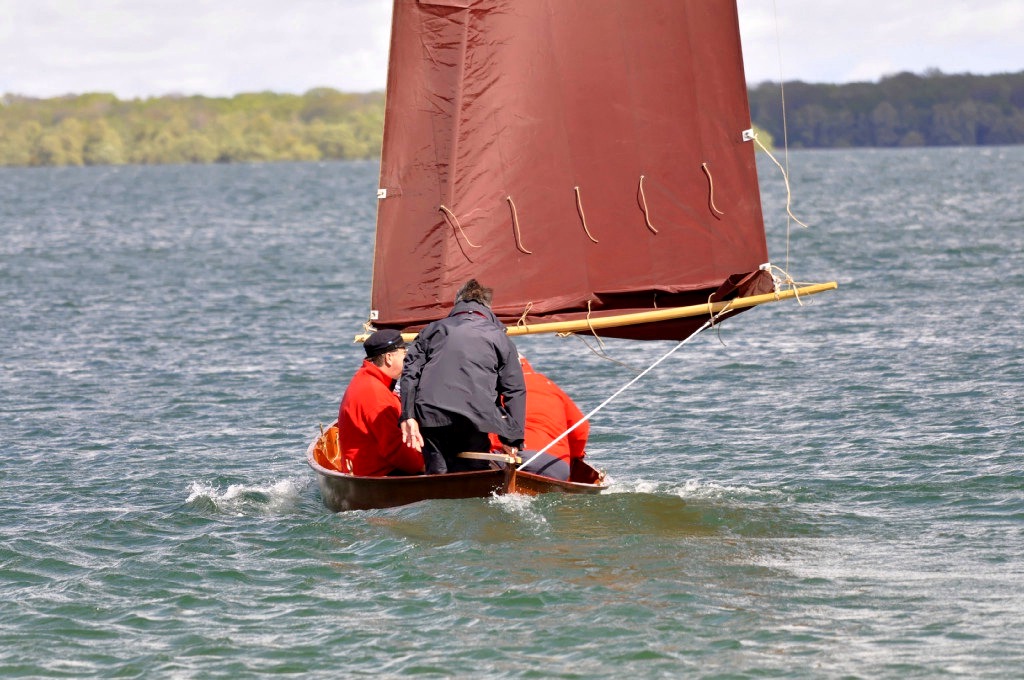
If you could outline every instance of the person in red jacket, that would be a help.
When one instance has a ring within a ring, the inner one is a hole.
[[[421,474],[425,470],[422,453],[403,443],[400,424],[401,406],[399,396],[392,390],[402,371],[406,350],[401,334],[397,330],[386,329],[372,333],[364,343],[366,358],[352,379],[341,401],[338,420],[339,438],[343,464],[348,472],[362,476],[383,476],[391,474]]]
[[[570,397],[550,379],[535,370],[524,356],[520,355],[519,360],[522,367],[526,391],[525,443],[520,456],[526,461],[583,418],[583,414]],[[584,422],[523,469],[527,471],[564,480],[569,480],[572,459],[583,458],[589,433],[589,422]],[[498,441],[492,435],[492,445]]]

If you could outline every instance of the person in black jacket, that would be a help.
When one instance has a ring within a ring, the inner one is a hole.
[[[423,453],[428,475],[487,467],[486,462],[456,458],[458,453],[466,451],[490,452],[489,432],[497,434],[506,453],[515,453],[523,444],[525,416],[525,385],[516,347],[507,336],[505,328],[489,308],[494,292],[471,279],[457,293],[454,307],[449,315],[426,326],[408,350],[400,382],[403,441]]]

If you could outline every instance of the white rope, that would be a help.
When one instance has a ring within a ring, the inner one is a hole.
[[[783,130],[783,137],[785,168],[768,152],[769,156],[782,171],[786,181],[787,199],[786,244],[785,269],[790,270],[790,256],[791,218],[806,228],[808,226],[799,221],[790,210],[789,161],[788,128],[785,93],[785,81],[779,25],[777,3],[773,0],[773,9],[776,39],[777,54],[779,71],[780,100]]]
[[[786,237],[787,241],[787,267],[788,269],[789,252],[790,230],[791,220],[805,228],[809,228],[809,226],[797,218],[791,210],[792,196],[788,171],[783,167],[771,152],[760,140],[755,133],[753,139],[762,150],[775,164],[780,170],[782,174],[787,194],[786,204],[787,220],[787,233]]]
[[[696,330],[689,336],[680,342],[650,366],[626,384],[595,408],[585,415],[581,419],[527,460],[518,467],[516,471],[520,471],[541,455],[545,453],[553,446],[589,419],[627,389],[701,332],[712,325],[713,319],[709,319],[705,324]]]

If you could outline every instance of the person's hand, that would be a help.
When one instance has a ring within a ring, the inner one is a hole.
[[[514,446],[507,444],[502,444],[502,452],[507,455],[512,456],[516,456],[518,452],[518,448]]]
[[[401,422],[402,438],[403,443],[409,446],[417,451],[422,452],[424,441],[419,430],[418,422],[411,418]]]

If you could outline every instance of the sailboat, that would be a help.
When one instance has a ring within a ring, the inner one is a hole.
[[[457,288],[472,277],[495,289],[492,309],[513,336],[535,333],[576,333],[641,340],[681,340],[756,305],[809,295],[836,287],[835,283],[798,286],[769,264],[735,2],[715,0],[394,0],[372,282],[368,325],[401,330],[410,340],[423,326],[450,313]],[[316,472],[325,506],[333,510],[394,506],[429,498],[469,497],[512,492],[600,492],[605,486],[604,474],[583,463],[561,484],[505,465],[489,471],[413,477],[366,478],[349,475],[339,457],[336,428],[328,428],[308,445],[307,460]]]

